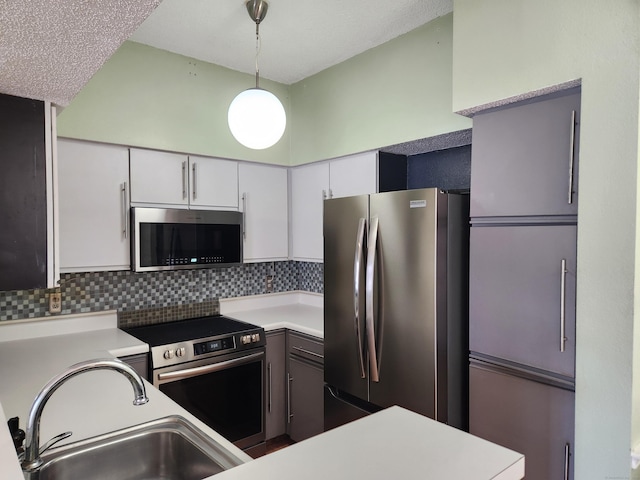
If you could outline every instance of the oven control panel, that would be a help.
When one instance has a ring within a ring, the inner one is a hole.
[[[211,353],[223,350],[233,349],[235,345],[233,337],[228,337],[226,338],[218,339],[194,344],[194,355],[200,355],[204,354]]]

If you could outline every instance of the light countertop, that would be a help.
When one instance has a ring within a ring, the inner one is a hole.
[[[134,408],[131,384],[116,372],[98,370],[72,378],[59,388],[47,403],[42,417],[40,437],[43,443],[56,434],[69,430],[74,431],[67,443],[174,414],[183,416],[245,463],[211,478],[237,480],[259,478],[284,480],[340,478],[368,478],[372,480],[394,478],[414,478],[486,480],[516,480],[524,477],[524,459],[522,455],[398,407],[393,407],[254,460],[183,409],[149,383],[145,383],[150,402]],[[23,478],[9,435],[6,419],[18,415],[23,429],[32,400],[46,382],[72,364],[93,358],[124,356],[148,351],[148,345],[115,328],[115,311],[86,316],[81,315],[46,321],[46,325],[26,322],[8,322],[0,326],[0,460],[2,480],[18,480]],[[288,328],[322,338],[322,296],[276,294],[221,302],[221,313],[262,326],[267,330]]]
[[[300,292],[292,293],[259,295],[250,297],[240,297],[220,300],[220,310],[223,315],[260,326],[269,331],[284,328],[290,329],[320,338],[324,336],[323,296],[319,294]]]

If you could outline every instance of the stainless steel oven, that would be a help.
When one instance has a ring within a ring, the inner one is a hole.
[[[263,328],[220,316],[215,316],[134,328],[124,330],[149,344],[151,348],[150,379],[153,385],[185,409],[240,448],[249,451],[264,448],[265,436],[264,414],[265,366],[265,340]]]

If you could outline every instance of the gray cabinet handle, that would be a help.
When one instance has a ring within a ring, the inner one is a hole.
[[[192,170],[192,181],[193,193],[192,191],[193,200],[196,200],[197,196],[197,163],[193,161]]]
[[[364,237],[366,222],[364,218],[360,218],[358,228],[356,240],[354,264],[354,313],[355,333],[357,344],[358,357],[360,370],[361,378],[365,379],[364,352],[363,353],[364,346],[362,342],[360,324],[360,276],[362,269],[362,265],[364,242]]]
[[[565,480],[569,480],[570,476],[570,455],[571,457],[570,448],[570,444],[566,442],[565,447],[565,451],[564,470],[564,474],[563,479]]]
[[[292,419],[293,415],[291,408],[291,382],[293,381],[293,377],[291,377],[290,373],[287,373],[287,423],[290,424]]]
[[[333,193],[331,187],[329,190],[329,199],[332,199],[333,197]]]
[[[576,119],[576,112],[577,111],[573,110],[571,116],[570,142],[569,163],[569,177],[568,200],[568,204],[572,204],[573,198],[573,182],[574,172],[575,150]]]
[[[560,352],[565,352],[565,344],[567,339],[566,334],[566,316],[565,312],[566,302],[566,278],[567,270],[566,266],[567,264],[566,259],[562,259],[561,264],[561,281],[560,304]]]
[[[242,207],[243,215],[243,239],[246,239],[246,225],[247,205],[247,195],[245,191],[243,194],[242,192],[242,199],[243,209]]]
[[[324,355],[316,353],[306,349],[296,346],[291,346],[292,350],[295,350],[304,354],[316,357],[317,358],[324,359]],[[365,376],[361,377],[364,378],[364,377]]]
[[[327,192],[324,188],[322,191],[322,199],[325,200],[327,199]]]
[[[121,184],[122,202],[122,219],[123,229],[122,231],[124,239],[128,239],[128,205],[127,196],[128,198],[127,191],[127,183],[126,181]]]
[[[375,382],[379,382],[379,373],[378,354],[376,347],[374,308],[374,288],[375,268],[377,248],[378,224],[378,217],[372,217],[371,222],[368,243],[368,249],[366,270],[365,289],[366,329],[368,352],[369,356],[371,381]]]
[[[267,366],[268,374],[268,403],[267,408],[268,406],[268,412],[271,412],[272,408],[272,366],[270,361]]]
[[[187,162],[183,160],[182,165],[182,198],[185,199],[187,198],[187,174],[186,170],[187,166]]]

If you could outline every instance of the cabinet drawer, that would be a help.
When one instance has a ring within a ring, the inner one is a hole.
[[[289,339],[288,348],[289,354],[303,358],[316,363],[324,364],[324,355],[323,342],[319,339],[309,336],[289,333]]]

